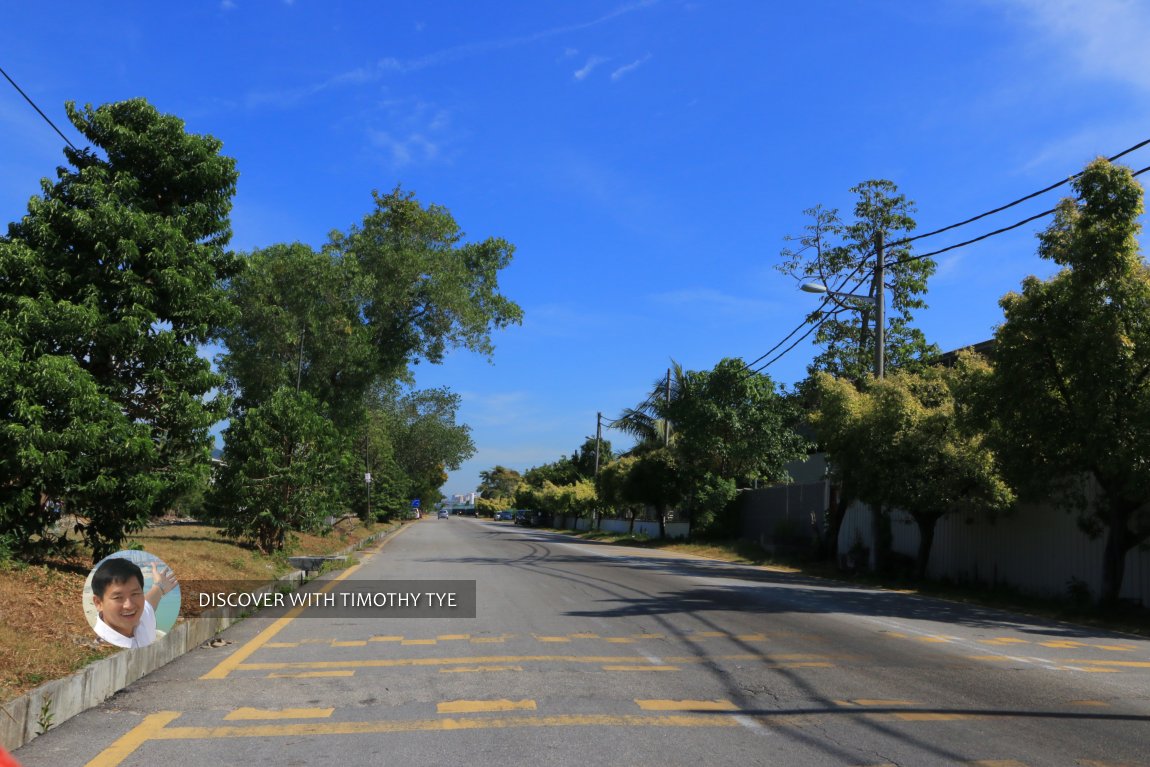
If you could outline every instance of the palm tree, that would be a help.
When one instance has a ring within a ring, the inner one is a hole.
[[[635,408],[627,408],[609,425],[637,439],[636,445],[628,452],[632,455],[641,455],[671,444],[675,438],[674,422],[668,417],[673,405],[686,395],[685,372],[680,364],[672,360],[666,375],[654,382],[651,393],[646,400]]]

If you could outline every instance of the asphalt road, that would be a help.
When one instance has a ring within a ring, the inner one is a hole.
[[[223,634],[232,644],[196,650],[120,692],[103,705],[61,725],[15,753],[25,767],[196,765],[513,765],[543,763],[558,765],[982,765],[986,767],[1150,765],[1150,641],[902,594],[855,588],[773,571],[599,544],[489,521],[454,518],[416,522],[352,568],[313,586],[329,593],[402,579],[476,580],[476,618],[369,617],[316,607],[285,618],[250,618]]]

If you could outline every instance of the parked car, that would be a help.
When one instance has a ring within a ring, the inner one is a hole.
[[[497,521],[512,521],[514,518],[514,512],[511,510],[503,510],[495,513],[494,518]]]
[[[515,525],[527,525],[526,519],[529,512],[526,510],[517,510],[513,512],[513,521]]]

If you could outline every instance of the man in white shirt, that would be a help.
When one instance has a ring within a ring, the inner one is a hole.
[[[163,596],[175,587],[177,581],[167,568],[162,576],[153,563],[153,585],[145,595],[143,573],[137,565],[124,558],[110,558],[101,563],[94,574],[92,582],[93,602],[98,614],[95,630],[100,637],[111,644],[125,648],[145,647],[156,640],[156,608]]]

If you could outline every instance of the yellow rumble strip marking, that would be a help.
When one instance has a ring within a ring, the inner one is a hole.
[[[300,642],[272,642],[265,644],[265,648],[295,648],[299,647]]]
[[[572,715],[456,718],[443,718],[430,720],[354,722],[316,722],[238,726],[196,727],[170,727],[161,729],[152,736],[152,740],[165,740],[285,737],[397,733],[404,732],[435,732],[492,729],[588,726],[695,728],[742,727],[740,723],[729,717],[681,714],[660,716],[644,715],[585,715]],[[100,767],[113,767],[112,763]]]
[[[664,634],[652,633],[641,633],[633,635],[633,638],[637,640],[658,640],[664,638]],[[592,635],[592,639],[598,636],[596,635]]]
[[[575,633],[570,635],[570,638],[575,639],[597,639],[601,637],[598,633],[583,632],[581,633]]]
[[[471,638],[470,634],[446,634],[437,636],[438,641],[445,641],[468,640]]]
[[[319,671],[295,673],[270,673],[267,678],[321,678],[350,677],[354,675],[354,670],[338,671]]]
[[[423,645],[433,645],[437,644],[437,639],[412,639],[410,640],[403,640],[400,644],[404,646]]]
[[[149,715],[138,725],[119,738],[93,759],[87,763],[86,767],[115,767],[129,757],[140,745],[153,738],[169,724],[180,716],[181,712],[165,711]]]
[[[1061,640],[1057,641],[1040,642],[1039,644],[1044,647],[1059,649],[1073,649],[1077,648],[1088,647],[1089,645],[1080,642],[1067,640]]]
[[[232,711],[223,718],[228,721],[235,721],[293,719],[330,718],[335,708],[292,708],[280,710],[273,710],[244,707]]]
[[[400,642],[404,640],[404,636],[372,636],[369,641],[374,642]]]
[[[446,714],[486,713],[512,711],[536,711],[536,701],[528,699],[517,701],[503,700],[462,700],[441,702],[437,706],[437,713]]]
[[[643,710],[648,711],[738,711],[737,705],[727,700],[669,700],[647,699],[635,699],[636,704]]]
[[[631,638],[627,637],[612,637],[605,640],[609,643],[622,644],[632,644],[635,640]]]
[[[253,654],[270,641],[306,609],[303,605],[291,609],[287,613],[227,657],[212,669],[199,678],[203,680],[223,680]],[[325,593],[330,591],[343,580],[355,573],[363,565],[357,564],[350,567],[318,589],[317,593]],[[374,548],[372,552],[377,552],[409,528],[403,527]]]
[[[331,641],[331,647],[364,647],[368,643],[364,640],[351,640],[347,641]]]
[[[738,635],[734,638],[739,641],[750,642],[755,642],[768,641],[765,635],[761,633],[756,634],[748,634]]]
[[[976,718],[976,715],[951,713],[923,712],[905,712],[892,715],[897,719],[904,721],[955,721]]]

